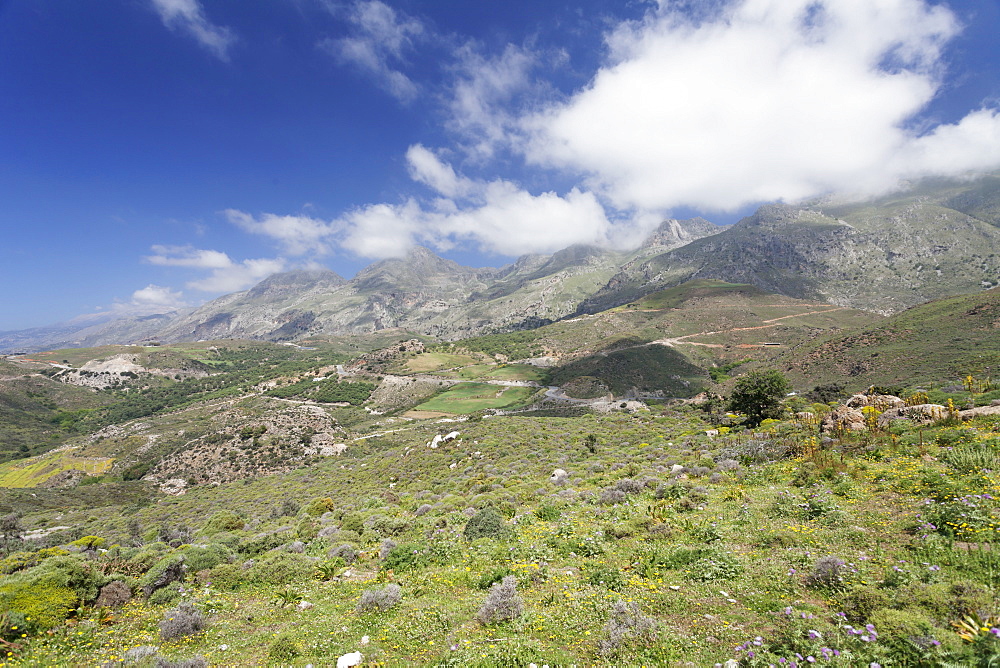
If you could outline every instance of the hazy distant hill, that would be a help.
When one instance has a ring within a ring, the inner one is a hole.
[[[378,261],[347,281],[331,271],[296,271],[273,275],[247,291],[225,295],[194,309],[150,319],[127,319],[102,323],[86,329],[61,328],[57,330],[0,333],[0,350],[31,349],[129,342],[152,338],[164,342],[225,338],[248,338],[283,341],[314,335],[362,334],[396,327],[451,339],[488,332],[531,328],[572,314],[583,300],[601,288],[621,267],[725,229],[701,219],[664,222],[638,250],[624,253],[590,246],[574,246],[550,255],[527,255],[505,268],[469,268],[439,257],[424,247],[413,248],[405,258]]]

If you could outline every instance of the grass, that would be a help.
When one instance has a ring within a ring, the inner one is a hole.
[[[492,408],[504,408],[522,404],[538,391],[534,388],[509,386],[470,382],[456,385],[426,402],[413,408],[417,411],[431,411],[462,415]]]
[[[28,459],[23,459],[0,464],[0,488],[31,488],[64,471],[73,470],[83,471],[90,476],[100,476],[107,472],[114,463],[114,458],[103,458],[81,457],[69,449],[45,454]]]
[[[511,364],[509,365],[474,365],[464,367],[458,370],[457,375],[466,380],[495,380],[541,382],[545,380],[545,373],[537,367],[524,364]]]
[[[414,373],[424,373],[465,366],[475,364],[476,360],[467,355],[459,354],[453,354],[433,352],[419,354],[412,358],[407,360],[405,367],[407,372]]]
[[[87,610],[73,624],[30,639],[13,665],[96,664],[117,660],[134,646],[155,645],[172,661],[200,654],[213,663],[244,665],[267,663],[267,647],[285,634],[294,640],[297,663],[332,664],[342,654],[360,649],[368,661],[396,665],[502,665],[527,662],[662,665],[682,661],[708,666],[741,656],[732,649],[758,636],[769,661],[809,648],[808,629],[818,630],[828,645],[853,654],[852,665],[908,663],[919,649],[908,644],[903,618],[926,623],[929,636],[942,643],[937,654],[971,651],[950,626],[964,600],[994,612],[1000,605],[990,588],[1000,584],[1000,571],[988,551],[968,550],[935,531],[914,531],[939,478],[967,492],[1000,494],[1000,480],[993,473],[955,471],[939,460],[950,443],[997,438],[1000,422],[981,420],[966,425],[865,433],[840,444],[845,455],[810,449],[810,433],[792,422],[776,422],[757,432],[708,438],[698,412],[665,412],[573,418],[512,417],[463,423],[462,442],[431,450],[422,445],[436,425],[418,425],[353,448],[345,457],[281,475],[216,487],[204,486],[125,515],[113,506],[63,510],[63,519],[118,543],[130,517],[145,527],[186,525],[196,530],[219,505],[238,510],[254,527],[231,533],[239,543],[282,526],[297,526],[285,540],[304,539],[306,555],[319,557],[342,540],[311,537],[309,527],[336,526],[353,513],[365,530],[351,541],[361,552],[350,573],[332,580],[300,579],[289,586],[315,607],[302,611],[272,603],[286,586],[253,581],[231,591],[189,574],[189,599],[213,619],[206,633],[164,643],[157,636],[157,623],[170,604],[132,603],[103,621]],[[678,481],[682,495],[657,494],[655,485],[641,485],[616,506],[598,503],[598,493],[629,479],[671,484],[665,470],[677,462],[693,470],[703,462],[714,470],[730,450],[765,440],[803,446],[804,455],[738,467],[711,481],[706,475]],[[514,574],[525,613],[512,621],[489,626],[474,619],[486,595],[480,583],[493,572]],[[390,573],[380,567],[381,517],[397,519],[405,527],[393,538],[432,550],[434,559]],[[656,624],[656,641],[637,639],[609,648],[607,627],[614,604],[629,602]],[[462,541],[466,508],[498,507],[513,535],[505,540]],[[835,613],[858,610],[858,592],[872,592],[873,602],[856,626],[874,622],[879,640],[867,644],[846,635]],[[291,496],[305,508],[312,497],[335,498],[332,519],[270,516],[277,500]],[[842,582],[825,591],[807,584],[816,560],[832,554],[850,565]],[[388,611],[357,612],[355,607],[364,590],[399,583],[403,601]],[[546,483],[556,462],[571,472],[565,488]],[[980,544],[994,540],[987,523],[959,538]],[[41,509],[25,519],[34,527],[55,515]],[[786,607],[807,618],[801,630],[784,616]],[[127,559],[130,552],[115,548],[96,562]],[[695,487],[702,488],[697,506],[683,503]],[[582,444],[590,432],[597,437],[594,453]],[[171,548],[149,543],[146,549],[169,555]]]

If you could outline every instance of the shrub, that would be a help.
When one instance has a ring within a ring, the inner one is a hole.
[[[608,488],[601,491],[598,502],[603,505],[616,505],[625,501],[627,495],[623,491],[612,488]]]
[[[627,495],[636,494],[643,492],[645,488],[643,481],[629,478],[623,478],[614,485],[613,489],[620,491]]]
[[[561,516],[561,512],[559,508],[552,504],[544,503],[535,509],[534,513],[537,518],[546,521],[555,521]]]
[[[477,613],[477,619],[484,624],[488,624],[516,619],[523,613],[523,604],[516,590],[516,579],[512,574],[503,578],[501,582],[493,585],[485,601]]]
[[[391,583],[382,589],[373,589],[367,590],[363,593],[356,606],[356,613],[361,614],[366,613],[376,609],[382,612],[387,611],[394,607],[401,602],[402,596],[402,588],[397,584]]]
[[[481,590],[488,590],[495,584],[502,581],[503,578],[509,575],[513,575],[513,572],[507,567],[501,567],[485,573],[481,576],[477,582],[477,588]]]
[[[301,554],[286,552],[275,552],[265,555],[256,561],[251,571],[251,578],[259,582],[278,585],[285,585],[300,580],[308,579],[312,574],[315,568],[314,563],[311,559]]]
[[[464,537],[468,540],[475,540],[481,538],[490,538],[500,540],[506,539],[509,535],[509,531],[505,525],[499,513],[490,506],[481,510],[470,518],[463,531]]]
[[[204,630],[207,624],[205,619],[201,612],[190,602],[183,602],[175,608],[167,611],[159,623],[160,635],[163,640],[169,640],[198,633]]]
[[[604,628],[605,637],[598,642],[598,651],[602,656],[607,657],[615,655],[625,646],[630,646],[640,642],[650,642],[655,640],[656,623],[654,619],[642,615],[638,604],[619,601],[613,605],[609,619]]]
[[[383,568],[387,570],[396,570],[403,571],[415,569],[423,564],[426,556],[424,546],[416,544],[404,544],[391,548],[384,558],[383,564]]]
[[[242,530],[244,526],[244,522],[242,518],[234,512],[226,510],[222,510],[215,513],[211,516],[202,529],[203,533],[210,535],[223,532]]]
[[[184,550],[184,560],[188,571],[195,572],[212,568],[219,564],[231,561],[234,556],[233,552],[224,546],[215,543],[204,546],[191,546]]]
[[[309,516],[318,517],[327,512],[335,510],[336,506],[335,502],[329,497],[319,497],[312,500],[306,507],[306,512]]]
[[[214,588],[224,591],[233,591],[239,588],[247,579],[247,571],[243,569],[241,565],[237,564],[221,564],[210,570],[210,576],[209,576]]]
[[[415,510],[415,514],[418,518],[426,514],[432,510],[432,506],[429,504],[423,504]]]
[[[156,591],[172,583],[183,579],[185,571],[183,554],[170,554],[157,562],[139,581],[144,595],[148,598]]]
[[[327,552],[327,556],[332,559],[341,558],[345,564],[351,564],[357,559],[357,553],[354,547],[349,544],[343,544],[337,547],[332,548]]]
[[[365,528],[361,516],[356,513],[349,513],[343,517],[340,528],[343,530],[353,531],[359,534],[363,534]]]
[[[118,608],[129,602],[132,597],[131,589],[126,583],[120,580],[115,580],[102,587],[99,595],[95,604],[96,607],[103,607]]]
[[[382,541],[380,548],[379,555],[379,559],[385,560],[388,556],[391,551],[398,546],[397,542],[391,539],[386,539]]]
[[[810,587],[829,590],[838,589],[843,586],[844,578],[850,569],[844,561],[834,556],[824,556],[817,560],[814,565],[813,572],[805,578],[805,584]]]
[[[183,588],[180,582],[172,582],[172,583],[155,591],[148,597],[148,602],[153,605],[164,605],[172,603],[181,597]]]
[[[292,662],[301,652],[300,647],[294,638],[287,634],[280,636],[271,643],[268,652],[268,657],[272,662],[282,664]]]

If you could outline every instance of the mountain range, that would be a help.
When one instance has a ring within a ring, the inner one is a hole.
[[[449,340],[490,333],[530,329],[565,318],[626,304],[652,292],[699,278],[750,284],[781,295],[889,314],[932,299],[973,292],[1000,284],[1000,174],[969,181],[925,181],[899,193],[857,203],[830,198],[794,205],[769,203],[732,226],[719,226],[700,218],[664,221],[635,251],[619,251],[591,246],[572,246],[551,255],[525,255],[503,268],[470,268],[440,257],[424,247],[413,248],[405,257],[374,262],[349,281],[329,270],[300,270],[273,275],[248,290],[219,297],[199,307],[159,315],[79,321],[51,327],[0,333],[0,350],[31,350],[148,341],[168,342],[228,338],[288,341],[315,335],[361,334],[396,328]]]

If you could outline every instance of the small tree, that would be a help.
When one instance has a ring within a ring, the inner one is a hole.
[[[786,378],[777,370],[753,371],[738,377],[729,400],[729,409],[747,416],[747,426],[754,427],[758,425],[765,419],[780,417],[782,412],[782,400],[790,388]]]

